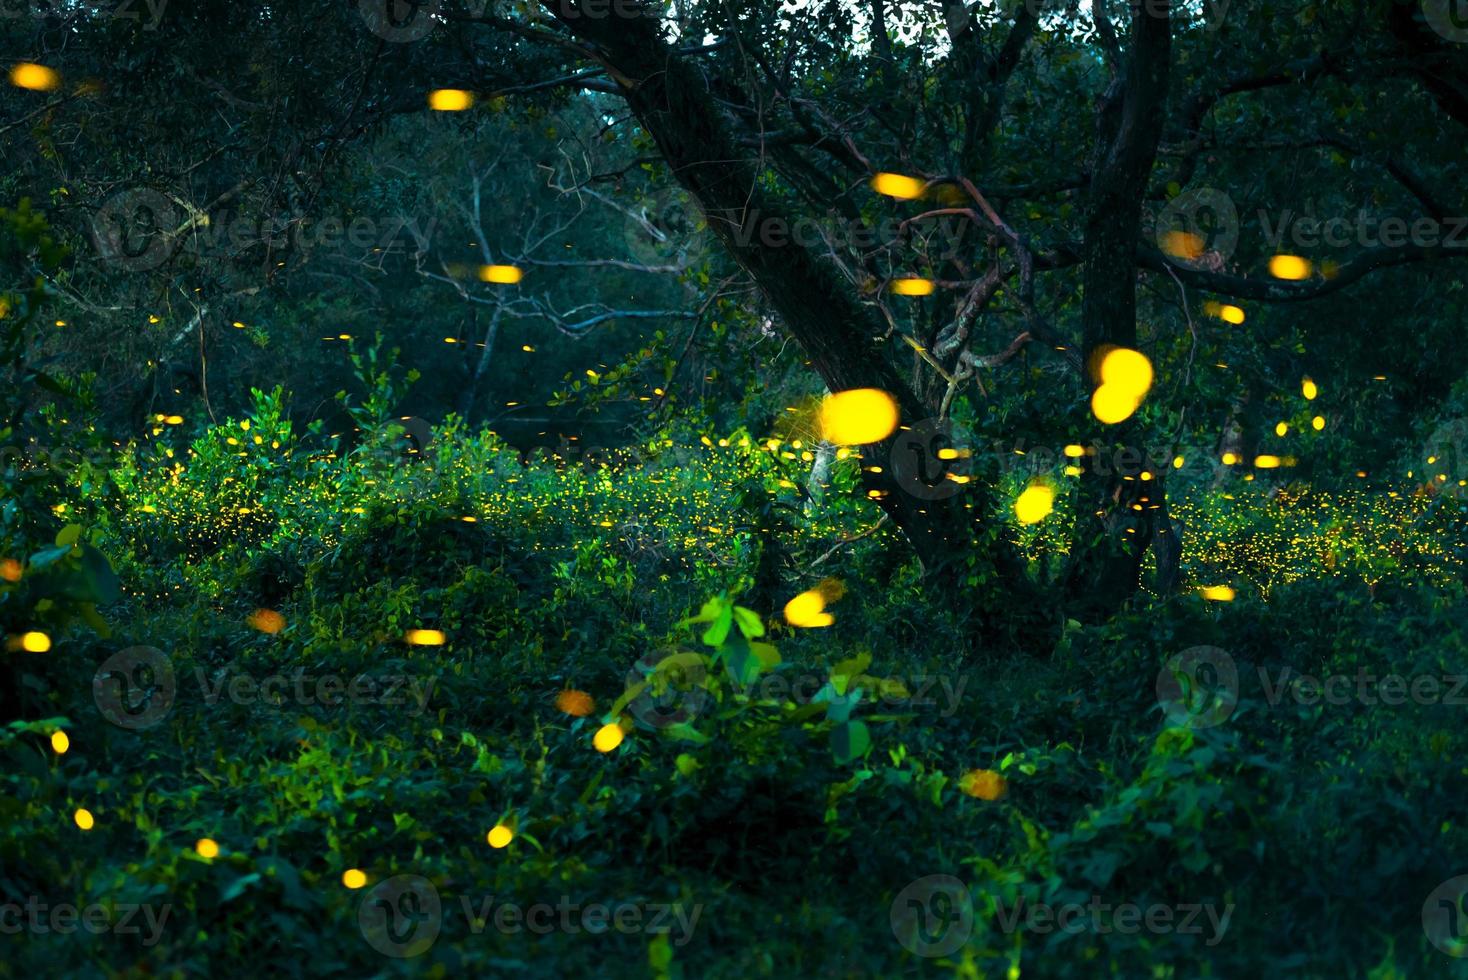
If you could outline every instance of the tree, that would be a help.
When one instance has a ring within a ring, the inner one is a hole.
[[[222,196],[241,183],[234,157],[249,151],[274,168],[275,181],[247,180],[247,191],[273,203],[288,188],[309,211],[345,149],[403,115],[424,112],[427,88],[474,90],[481,105],[580,106],[585,138],[613,132],[694,198],[732,274],[749,277],[828,390],[877,387],[895,396],[906,425],[960,422],[974,430],[973,445],[1015,435],[1041,446],[1086,445],[1063,595],[1074,615],[1103,617],[1135,592],[1149,551],[1164,583],[1176,580],[1165,494],[1171,450],[1186,440],[1200,447],[1232,427],[1251,445],[1266,406],[1317,357],[1318,324],[1362,304],[1400,312],[1427,288],[1457,304],[1461,242],[1423,237],[1316,247],[1301,242],[1298,214],[1435,223],[1442,232],[1459,208],[1452,177],[1463,168],[1441,127],[1462,127],[1468,76],[1459,46],[1423,6],[1403,0],[1251,6],[1150,0],[1121,9],[1068,2],[930,9],[872,4],[637,5],[558,0],[521,10],[442,2],[331,12],[323,40],[307,44],[291,32],[294,14],[270,5],[209,20],[210,3],[163,27],[174,45],[145,44],[81,18],[68,25],[95,64],[118,66],[102,93],[68,95],[41,110],[52,128],[93,99],[144,98],[184,80],[186,104],[220,103],[230,124],[185,133],[185,109],[145,123],[145,152]],[[933,587],[961,594],[980,581],[993,585],[983,613],[999,621],[1030,588],[1030,573],[1011,547],[993,459],[976,460],[963,493],[937,497],[907,492],[899,465],[915,438],[902,431],[865,451],[864,488],[909,539]],[[1089,411],[1098,355],[1113,345],[1143,350],[1159,382],[1140,412],[1117,426],[1100,426]],[[1352,350],[1351,372],[1398,350],[1405,369],[1442,320],[1394,314],[1379,343]],[[204,69],[212,45],[231,32],[252,39],[257,61],[228,87]],[[126,141],[120,124],[75,156],[80,173],[97,173]],[[1312,252],[1302,279],[1267,274],[1269,255]],[[873,179],[888,171],[917,179],[917,195],[872,193]],[[1247,305],[1248,327],[1209,315],[1224,300]],[[1449,383],[1463,370],[1456,349],[1435,369]],[[932,284],[928,296],[892,286],[909,278]],[[43,152],[24,161],[27,174],[50,172]],[[1204,371],[1208,356],[1233,373],[1224,379]],[[608,296],[606,310],[632,308]]]

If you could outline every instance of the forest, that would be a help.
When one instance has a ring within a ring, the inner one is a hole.
[[[1006,978],[1468,978],[1468,154],[1468,5],[1441,0],[0,0],[0,977],[289,977]]]

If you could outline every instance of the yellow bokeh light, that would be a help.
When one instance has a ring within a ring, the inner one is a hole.
[[[558,693],[555,702],[557,708],[563,712],[574,717],[585,717],[591,714],[594,708],[594,701],[590,694],[581,690],[567,689]]]
[[[11,558],[0,560],[0,579],[12,583],[17,582],[23,577],[23,566],[18,560]]]
[[[280,613],[269,609],[262,608],[256,610],[245,620],[250,627],[266,634],[273,635],[279,633],[286,625],[286,620]]]
[[[1085,454],[1085,450],[1083,446],[1076,444],[1068,444],[1063,449],[1063,455],[1069,458],[1080,458]]]
[[[1307,400],[1314,400],[1318,394],[1318,386],[1311,378],[1307,377],[1302,380],[1301,388],[1303,397]]]
[[[1319,431],[1323,430],[1326,423],[1324,417],[1316,415],[1318,416],[1313,417],[1311,423],[1314,430]]]
[[[90,831],[95,825],[95,819],[92,813],[88,810],[84,808],[78,808],[73,815],[73,819],[76,825],[83,831]]]
[[[1195,260],[1203,254],[1204,242],[1202,237],[1196,234],[1177,230],[1166,232],[1160,242],[1163,252],[1171,257],[1184,259],[1190,261]]]
[[[1107,351],[1100,364],[1099,374],[1102,385],[1110,385],[1122,392],[1135,396],[1139,401],[1151,387],[1154,376],[1152,365],[1146,356],[1135,350],[1119,347]]]
[[[195,850],[198,855],[207,859],[212,859],[218,856],[220,852],[220,848],[216,841],[208,838],[204,838],[197,841],[195,845]]]
[[[875,175],[871,182],[872,188],[879,194],[905,200],[915,199],[922,196],[925,182],[917,179],[893,173],[882,172]]]
[[[488,832],[487,841],[492,848],[501,849],[509,845],[513,839],[515,833],[508,827],[500,823]]]
[[[1232,452],[1224,452],[1221,457],[1221,462],[1225,465],[1236,465],[1239,461],[1239,456]]]
[[[1282,437],[1286,435],[1288,431],[1288,424],[1281,420],[1276,426],[1274,431],[1278,437]]]
[[[1185,457],[1178,455],[1174,457],[1172,464],[1175,469],[1181,469],[1185,464]]]
[[[1055,494],[1052,488],[1042,483],[1036,483],[1026,488],[1015,501],[1014,508],[1017,519],[1022,524],[1034,524],[1042,520],[1052,512]]]
[[[10,73],[11,84],[17,87],[34,91],[47,91],[57,88],[60,83],[59,75],[52,69],[35,63],[19,63],[14,66]]]
[[[1007,793],[1007,780],[1000,774],[991,770],[970,770],[960,778],[959,785],[962,792],[969,796],[987,801],[993,801],[1003,798]]]
[[[347,889],[354,890],[362,888],[367,882],[367,875],[361,869],[347,869],[342,876],[342,883]]]
[[[428,103],[430,108],[436,111],[465,111],[473,105],[474,97],[470,91],[454,89],[440,89],[432,91],[428,94]]]
[[[853,445],[879,442],[891,434],[897,427],[900,416],[899,408],[894,398],[884,390],[867,388],[848,390],[829,395],[822,402],[819,420],[823,439],[838,445]]]
[[[1104,424],[1117,424],[1130,417],[1140,405],[1140,398],[1113,385],[1103,384],[1093,392],[1091,403],[1092,411],[1095,417]]]
[[[907,296],[924,296],[932,294],[935,289],[935,285],[931,280],[920,278],[903,278],[894,280],[890,283],[890,290],[893,294]]]
[[[500,284],[514,284],[520,282],[523,278],[523,271],[514,265],[484,265],[479,268],[478,277],[482,282]]]
[[[801,628],[816,628],[830,626],[834,621],[834,616],[825,610],[827,596],[819,589],[813,589],[801,593],[786,603],[783,612],[784,618],[789,625]]]
[[[609,753],[616,749],[624,741],[624,733],[618,723],[614,722],[603,725],[593,736],[593,746],[598,752]]]
[[[20,648],[27,652],[38,653],[45,653],[51,649],[52,641],[48,634],[38,631],[30,631],[20,635]]]
[[[70,747],[70,741],[68,735],[63,731],[57,731],[52,734],[50,741],[51,746],[58,755],[66,753]]]
[[[1208,586],[1200,587],[1199,591],[1203,598],[1210,601],[1229,602],[1234,600],[1236,593],[1232,587],[1221,585],[1217,586]]]
[[[1309,261],[1299,256],[1282,254],[1271,257],[1269,264],[1269,271],[1275,278],[1294,281],[1306,279],[1311,273],[1312,266]]]
[[[423,629],[408,630],[404,638],[409,645],[429,646],[442,646],[446,641],[445,635],[442,631]]]
[[[1226,322],[1233,324],[1242,324],[1245,320],[1245,313],[1240,307],[1224,304],[1219,309],[1219,317]]]
[[[1281,461],[1278,456],[1270,455],[1260,455],[1255,458],[1254,465],[1256,468],[1267,469],[1276,468],[1281,465]]]

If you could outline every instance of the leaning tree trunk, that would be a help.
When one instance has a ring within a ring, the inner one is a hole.
[[[496,306],[483,340],[483,349],[472,374],[465,389],[461,394],[458,410],[459,417],[467,424],[481,385],[492,362],[492,356],[502,312],[502,306]]]
[[[1093,372],[1098,353],[1108,345],[1136,347],[1136,255],[1141,229],[1141,208],[1165,122],[1170,53],[1170,21],[1165,0],[1134,14],[1129,55],[1101,100],[1084,238],[1082,323],[1085,370]],[[1071,613],[1084,621],[1105,618],[1139,589],[1143,557],[1157,530],[1163,497],[1163,470],[1142,451],[1139,427],[1132,421],[1108,429],[1083,466],[1067,591]]]
[[[886,332],[869,309],[858,302],[830,265],[787,236],[794,223],[763,188],[748,155],[736,142],[710,89],[710,80],[662,40],[659,22],[650,15],[619,19],[586,17],[581,0],[554,6],[555,15],[606,68],[641,125],[652,135],[672,173],[702,208],[709,228],[734,260],[755,280],[831,392],[870,387],[890,392],[898,402],[904,426],[930,415],[920,398],[901,380],[878,338]],[[906,493],[894,478],[890,458],[899,432],[881,443],[862,447],[863,459],[880,467],[863,467],[863,486],[911,542],[929,580],[951,587],[971,576],[1021,589],[1027,580],[1011,546],[982,524],[989,507],[986,495],[973,483],[965,493],[934,501]],[[985,548],[974,545],[987,536]]]

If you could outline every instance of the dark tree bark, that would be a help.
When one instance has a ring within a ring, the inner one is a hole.
[[[1171,41],[1171,23],[1167,3],[1139,6],[1133,16],[1130,50],[1101,100],[1083,246],[1083,370],[1093,371],[1099,352],[1107,346],[1136,347],[1136,244],[1140,238],[1142,203],[1165,124]],[[1163,500],[1166,469],[1147,459],[1132,421],[1110,428],[1083,467],[1067,594],[1074,615],[1086,620],[1103,618],[1139,589],[1142,559],[1155,534]]]
[[[585,17],[580,2],[553,6],[556,17],[604,65],[643,127],[651,134],[675,177],[700,205],[710,229],[732,257],[758,284],[831,392],[870,387],[890,392],[899,404],[903,425],[911,425],[931,414],[924,403],[898,375],[881,340],[886,328],[868,308],[859,303],[833,267],[788,238],[793,219],[761,186],[747,152],[734,137],[702,69],[668,47],[654,18],[618,19]],[[911,542],[929,579],[952,587],[958,565],[1021,589],[1026,578],[1013,549],[995,533],[985,535],[981,520],[989,505],[983,490],[973,483],[966,492],[939,501],[907,494],[894,479],[890,461],[895,437],[862,449],[866,464],[880,466],[880,472],[863,471],[864,486]]]

